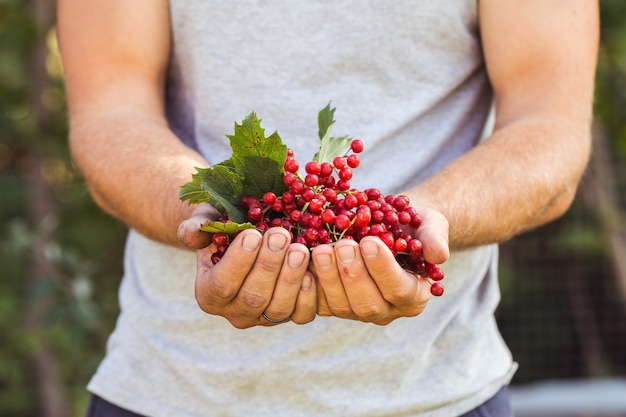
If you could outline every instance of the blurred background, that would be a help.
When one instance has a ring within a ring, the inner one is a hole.
[[[67,129],[62,73],[55,32],[53,2],[42,0],[0,0],[0,417],[56,417],[83,416],[88,396],[84,388],[103,354],[107,336],[113,328],[118,309],[117,300],[125,227],[100,211],[89,198],[83,182],[69,158],[66,141]],[[572,209],[561,220],[501,245],[502,302],[497,314],[502,332],[520,366],[514,379],[511,394],[518,416],[626,417],[626,209],[626,24],[626,2],[622,0],[601,0],[602,35],[597,76],[593,157]]]

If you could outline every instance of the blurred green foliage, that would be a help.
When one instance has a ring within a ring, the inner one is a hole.
[[[71,408],[82,416],[87,398],[84,387],[103,354],[107,335],[112,329],[118,310],[116,296],[121,274],[121,257],[125,227],[105,214],[91,201],[81,178],[72,164],[67,145],[67,126],[62,75],[54,27],[39,27],[33,17],[30,4],[20,0],[0,0],[0,342],[0,415],[7,417],[42,415],[37,390],[38,371],[33,362],[33,354],[42,346],[49,346],[56,358],[55,367]],[[25,319],[32,312],[39,326],[35,331],[26,331]],[[33,277],[36,262],[49,266],[43,276]],[[33,183],[39,183],[41,195],[33,194]],[[46,52],[42,59],[35,55],[37,48]],[[37,70],[45,76],[36,83]],[[41,210],[39,217],[32,214]]]
[[[612,377],[620,377],[626,374],[626,301],[620,292],[619,277],[615,265],[625,254],[616,252],[615,239],[626,243],[626,60],[626,2],[619,0],[601,0],[601,40],[596,81],[594,159],[600,155],[606,158],[591,164],[571,209],[564,217],[553,223],[514,239],[501,246],[501,266],[502,300],[497,316],[503,334],[520,366],[513,383],[525,383],[546,379]]]
[[[0,415],[7,417],[39,416],[42,407],[37,390],[38,374],[32,356],[44,345],[55,354],[54,365],[71,409],[76,416],[82,415],[88,398],[84,387],[103,355],[107,336],[112,329],[118,312],[117,291],[122,272],[121,259],[126,228],[95,206],[71,160],[67,146],[67,125],[61,65],[53,26],[40,26],[33,16],[31,3],[18,0],[0,0]],[[521,366],[516,382],[527,382],[539,379],[607,375],[626,372],[626,329],[619,323],[626,323],[623,304],[616,298],[605,237],[595,214],[580,197],[569,213],[558,222],[503,245],[502,278],[503,302],[498,314],[503,333]],[[623,200],[626,175],[626,27],[626,3],[622,0],[602,0],[601,4],[603,23],[597,82],[596,115],[609,140],[610,154],[614,161],[617,195]],[[587,355],[574,305],[588,307],[586,322],[599,339],[600,358]],[[33,313],[38,325],[34,330],[24,323]],[[572,297],[583,292],[590,295],[582,300]],[[45,51],[43,58],[36,55],[37,47]],[[48,267],[38,271],[35,266],[41,264]]]

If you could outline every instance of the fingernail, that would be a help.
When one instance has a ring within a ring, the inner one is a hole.
[[[292,269],[296,269],[300,267],[302,264],[305,258],[305,254],[303,252],[297,251],[292,251],[288,253],[288,264]]]
[[[279,233],[272,233],[268,238],[268,245],[271,250],[275,252],[282,250],[285,246],[287,242],[286,238],[283,234]]]
[[[375,242],[369,241],[365,241],[361,243],[361,250],[364,256],[370,258],[378,256],[379,252],[379,250],[378,246]]]
[[[242,246],[244,252],[250,253],[256,251],[260,243],[261,239],[261,237],[257,234],[251,233],[243,237]]]
[[[318,268],[323,271],[328,270],[331,266],[331,256],[328,254],[317,254],[315,257],[316,263]]]
[[[343,246],[338,249],[338,255],[341,261],[345,264],[350,264],[354,261],[355,257],[355,251],[353,246]]]
[[[310,289],[313,283],[313,279],[311,275],[307,273],[304,277],[303,280],[301,288],[302,291],[306,291]]]

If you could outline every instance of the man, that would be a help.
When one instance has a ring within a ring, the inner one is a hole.
[[[509,415],[505,389],[516,367],[499,335],[492,313],[497,305],[497,243],[561,216],[570,205],[589,156],[594,72],[598,38],[598,5],[590,0],[472,1],[365,3],[357,1],[265,2],[58,0],[59,33],[69,101],[72,151],[96,202],[130,227],[120,298],[122,312],[103,362],[88,387],[94,395],[90,415],[233,415],[448,416]],[[432,301],[424,279],[404,271],[378,238],[319,246],[311,253],[280,228],[240,233],[217,266],[210,263],[210,235],[198,231],[198,224],[217,215],[211,206],[188,206],[178,201],[177,192],[197,167],[207,167],[228,157],[227,134],[234,123],[253,110],[299,155],[313,155],[317,148],[315,115],[330,99],[337,108],[337,131],[363,138],[366,148],[353,184],[359,189],[374,185],[387,193],[406,193],[423,218],[423,226],[413,233],[423,242],[427,261],[446,264],[446,294]],[[496,115],[493,131],[484,128],[493,100]]]

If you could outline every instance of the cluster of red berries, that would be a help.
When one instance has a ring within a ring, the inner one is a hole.
[[[369,188],[362,191],[351,188],[352,170],[360,165],[359,153],[363,152],[363,142],[355,138],[350,145],[350,149],[345,155],[335,157],[331,163],[312,161],[305,164],[306,175],[302,177],[299,172],[300,164],[294,157],[293,151],[289,149],[285,160],[283,181],[287,189],[280,196],[270,191],[261,197],[243,196],[239,203],[247,212],[248,219],[261,232],[273,227],[282,227],[288,230],[292,236],[292,241],[303,244],[310,248],[323,244],[331,244],[341,239],[361,240],[364,236],[377,236],[386,244],[403,267],[428,278],[431,285],[430,292],[439,297],[444,289],[440,282],[445,275],[439,266],[425,261],[422,255],[422,242],[406,232],[406,228],[418,228],[423,220],[410,204],[409,197],[402,195],[383,195],[377,188]],[[219,262],[229,245],[230,237],[222,232],[213,234],[213,243],[218,247],[212,258],[213,263]]]

